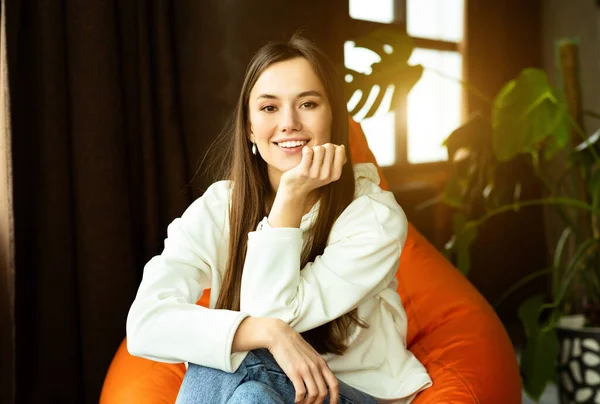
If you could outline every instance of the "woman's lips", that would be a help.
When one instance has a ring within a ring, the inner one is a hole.
[[[308,145],[309,141],[308,140],[304,142],[306,143],[297,146],[289,147],[284,147],[280,146],[277,142],[273,142],[273,145],[280,149],[283,152],[289,155],[293,155],[299,153],[301,153],[303,147]],[[282,142],[280,143],[284,143],[286,142]]]
[[[302,148],[307,145],[301,145],[294,147],[282,147],[276,144],[275,145],[275,146],[285,153],[291,155],[299,153],[301,153]]]

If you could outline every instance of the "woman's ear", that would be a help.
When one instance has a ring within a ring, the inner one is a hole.
[[[254,134],[253,132],[251,123],[248,123],[247,127],[248,127],[247,139],[251,142],[254,143]]]

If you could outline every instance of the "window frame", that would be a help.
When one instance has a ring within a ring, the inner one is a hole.
[[[446,183],[450,163],[446,160],[440,161],[417,163],[409,163],[408,158],[407,107],[407,97],[402,97],[398,108],[395,112],[395,164],[381,168],[391,187],[397,190],[407,188],[413,188],[416,183],[426,183],[441,186]],[[390,23],[384,23],[354,19],[347,13],[350,30],[350,37],[360,37],[378,28],[384,27],[393,29],[403,33],[407,33],[407,0],[393,0],[394,10],[394,20]],[[462,78],[465,74],[464,63],[465,49],[464,40],[465,34],[461,42],[455,42],[411,36],[416,48],[444,51],[451,51],[459,53],[463,59]],[[465,101],[465,93],[463,88],[461,100],[461,123],[464,119]],[[463,33],[465,28],[466,18],[463,18]],[[465,14],[467,0],[464,6]]]

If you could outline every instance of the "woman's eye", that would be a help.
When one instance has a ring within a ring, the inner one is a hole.
[[[273,106],[265,106],[260,110],[267,112],[273,112],[275,111],[275,107]]]
[[[308,109],[313,108],[317,105],[316,104],[315,102],[306,102],[302,104],[302,107]]]

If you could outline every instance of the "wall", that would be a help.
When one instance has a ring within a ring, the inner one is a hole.
[[[555,78],[556,74],[554,52],[555,40],[565,37],[578,37],[580,41],[580,52],[581,78],[583,94],[583,107],[600,113],[600,3],[596,0],[545,0],[542,4],[542,40],[543,66],[548,73],[551,81],[556,84]],[[584,123],[588,132],[593,131],[600,127],[600,121],[587,117]]]

